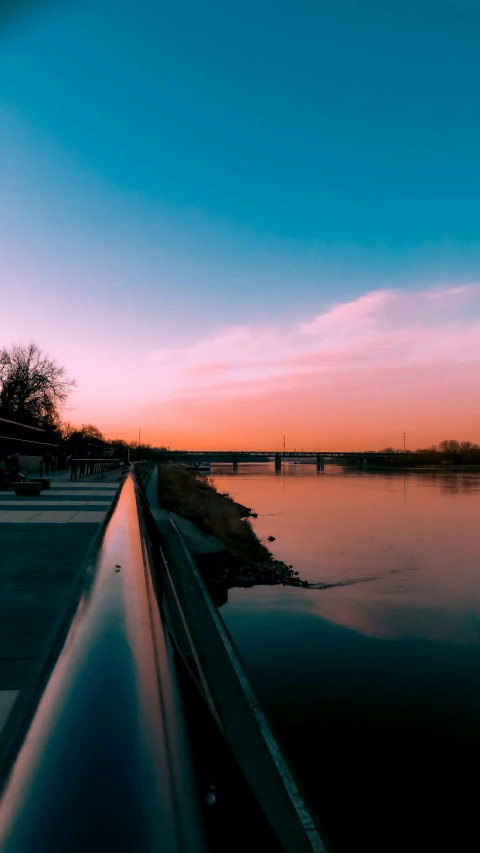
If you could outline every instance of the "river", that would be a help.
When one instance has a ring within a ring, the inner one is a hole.
[[[335,853],[417,851],[469,850],[478,848],[478,771],[480,760],[480,473],[435,472],[374,473],[329,466],[319,475],[313,465],[286,464],[277,476],[271,464],[240,465],[236,474],[229,466],[213,466],[212,476],[216,486],[259,514],[252,524],[260,538],[275,537],[269,548],[309,581],[333,584],[325,590],[273,586],[231,590],[221,612],[243,660],[253,686],[277,730],[295,768],[330,837]]]

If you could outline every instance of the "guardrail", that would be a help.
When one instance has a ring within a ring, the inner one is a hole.
[[[134,462],[135,475],[141,487],[144,487],[154,467],[154,463],[150,461],[143,461]]]
[[[126,463],[120,459],[108,459],[104,458],[96,459],[89,458],[81,459],[74,459],[72,458],[69,463],[71,472],[71,479],[74,479],[86,477],[116,469],[121,467]]]
[[[138,488],[131,470],[97,539],[83,578],[83,586],[67,636],[27,729],[2,794],[0,805],[0,848],[3,853],[62,853],[66,850],[82,853],[86,850],[185,853],[205,851],[200,815],[176,676],[157,601],[149,544],[145,531]]]

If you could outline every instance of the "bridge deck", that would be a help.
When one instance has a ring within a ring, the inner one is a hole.
[[[267,460],[279,457],[284,459],[295,458],[315,458],[319,456],[329,458],[381,458],[407,455],[407,452],[399,451],[327,451],[323,450],[313,451],[217,451],[210,450],[204,451],[188,451],[176,450],[174,451],[150,451],[148,456],[159,460],[190,459],[201,459],[199,458],[226,460],[240,459],[249,460],[253,459]]]

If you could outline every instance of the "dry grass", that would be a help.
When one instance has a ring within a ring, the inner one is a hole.
[[[270,558],[270,552],[257,538],[250,524],[246,519],[251,513],[250,509],[237,503],[227,494],[220,494],[206,478],[198,475],[195,471],[187,471],[182,466],[172,465],[158,465],[158,476],[159,498],[162,506],[195,523],[200,529],[215,536],[231,551],[246,559],[264,561]]]

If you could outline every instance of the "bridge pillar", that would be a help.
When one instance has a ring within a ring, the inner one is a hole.
[[[281,470],[281,458],[280,454],[276,454],[275,457],[275,470],[276,472],[280,472]]]
[[[324,457],[318,454],[317,455],[316,460],[316,464],[317,472],[324,471]]]
[[[238,467],[238,456],[237,454],[233,454],[233,470],[236,471],[237,471]]]
[[[368,465],[368,458],[364,457],[362,461],[362,465],[363,469],[367,469]]]

